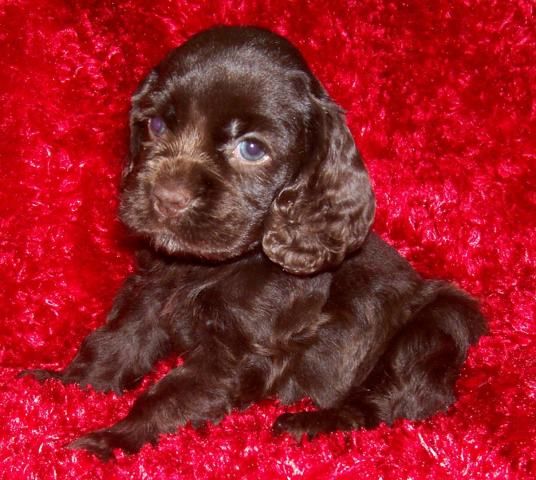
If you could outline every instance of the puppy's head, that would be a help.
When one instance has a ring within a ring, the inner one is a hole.
[[[347,253],[359,247],[367,233],[373,218],[374,202],[367,175],[340,110],[330,99],[308,68],[298,51],[284,39],[265,30],[248,27],[218,27],[198,34],[174,51],[148,75],[132,98],[130,159],[124,170],[120,212],[121,219],[136,232],[149,238],[154,246],[171,254],[194,256],[213,261],[229,260],[261,246],[268,257],[291,273],[307,274],[338,265]]]

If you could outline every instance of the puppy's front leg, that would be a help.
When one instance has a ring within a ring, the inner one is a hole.
[[[95,390],[114,391],[119,394],[126,388],[132,388],[149,371],[157,360],[168,353],[170,348],[170,340],[168,334],[161,325],[160,316],[161,304],[170,293],[153,284],[149,279],[139,275],[134,275],[129,278],[116,298],[106,324],[95,331],[85,338],[79,351],[73,360],[64,370],[59,372],[42,369],[26,370],[20,375],[30,375],[40,380],[56,378],[65,383],[77,383],[83,386],[91,385]]]
[[[75,449],[85,449],[104,460],[111,459],[114,449],[121,449],[128,453],[135,453],[146,443],[157,444],[159,434],[175,432],[179,426],[190,422],[196,427],[207,421],[217,421],[232,409],[232,401],[235,382],[221,366],[202,358],[200,361],[188,361],[184,367],[175,369],[147,392],[138,398],[127,417],[111,427],[91,433],[72,442],[69,447]],[[211,354],[203,351],[203,357]],[[197,352],[199,358],[202,352]]]

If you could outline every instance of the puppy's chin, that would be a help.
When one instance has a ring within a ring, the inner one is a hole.
[[[258,241],[251,241],[248,243],[244,243],[241,238],[229,239],[223,239],[219,242],[214,240],[218,233],[207,229],[205,239],[195,238],[189,234],[192,232],[186,227],[184,230],[184,234],[176,233],[172,230],[164,226],[139,228],[127,224],[128,227],[137,235],[145,239],[154,250],[173,257],[192,259],[214,263],[224,262],[232,260],[258,248],[260,244]]]
[[[121,198],[119,213],[119,218],[128,229],[137,236],[145,239],[154,250],[171,256],[206,261],[213,263],[230,261],[260,247],[260,241],[262,226],[261,222],[239,215],[240,211],[228,209],[222,212],[212,212],[206,205],[194,203],[184,211],[172,216],[163,215],[150,206],[143,195],[133,195],[126,193]]]

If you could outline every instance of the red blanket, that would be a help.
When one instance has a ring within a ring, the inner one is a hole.
[[[339,0],[328,2],[301,0],[222,0],[218,2],[187,0],[74,1],[3,0],[0,13],[0,479],[291,478],[399,479],[432,478],[534,478],[536,474],[536,351],[534,322],[536,182],[534,89],[536,85],[534,7],[532,0],[487,1]],[[297,445],[289,436],[273,437],[268,427],[284,408],[271,398],[200,432],[188,427],[131,457],[118,453],[118,460],[104,464],[85,452],[66,450],[62,446],[83,433],[120,420],[139,393],[177,361],[163,362],[137,391],[118,397],[51,381],[41,384],[30,378],[16,379],[19,370],[30,367],[62,368],[71,359],[84,336],[103,322],[114,294],[133,265],[127,234],[116,219],[118,173],[126,153],[128,100],[138,81],[167,51],[195,32],[216,23],[248,23],[270,27],[296,43],[333,97],[347,110],[349,123],[371,173],[378,201],[375,230],[426,276],[452,280],[478,298],[489,321],[490,333],[473,348],[457,386],[458,400],[448,411],[423,422],[399,421],[392,427],[325,436]]]

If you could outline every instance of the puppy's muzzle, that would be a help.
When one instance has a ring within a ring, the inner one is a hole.
[[[153,188],[151,195],[152,205],[155,211],[162,217],[168,218],[177,216],[184,212],[192,202],[194,195],[190,188],[185,185],[180,180],[172,178],[165,178],[157,181]]]

